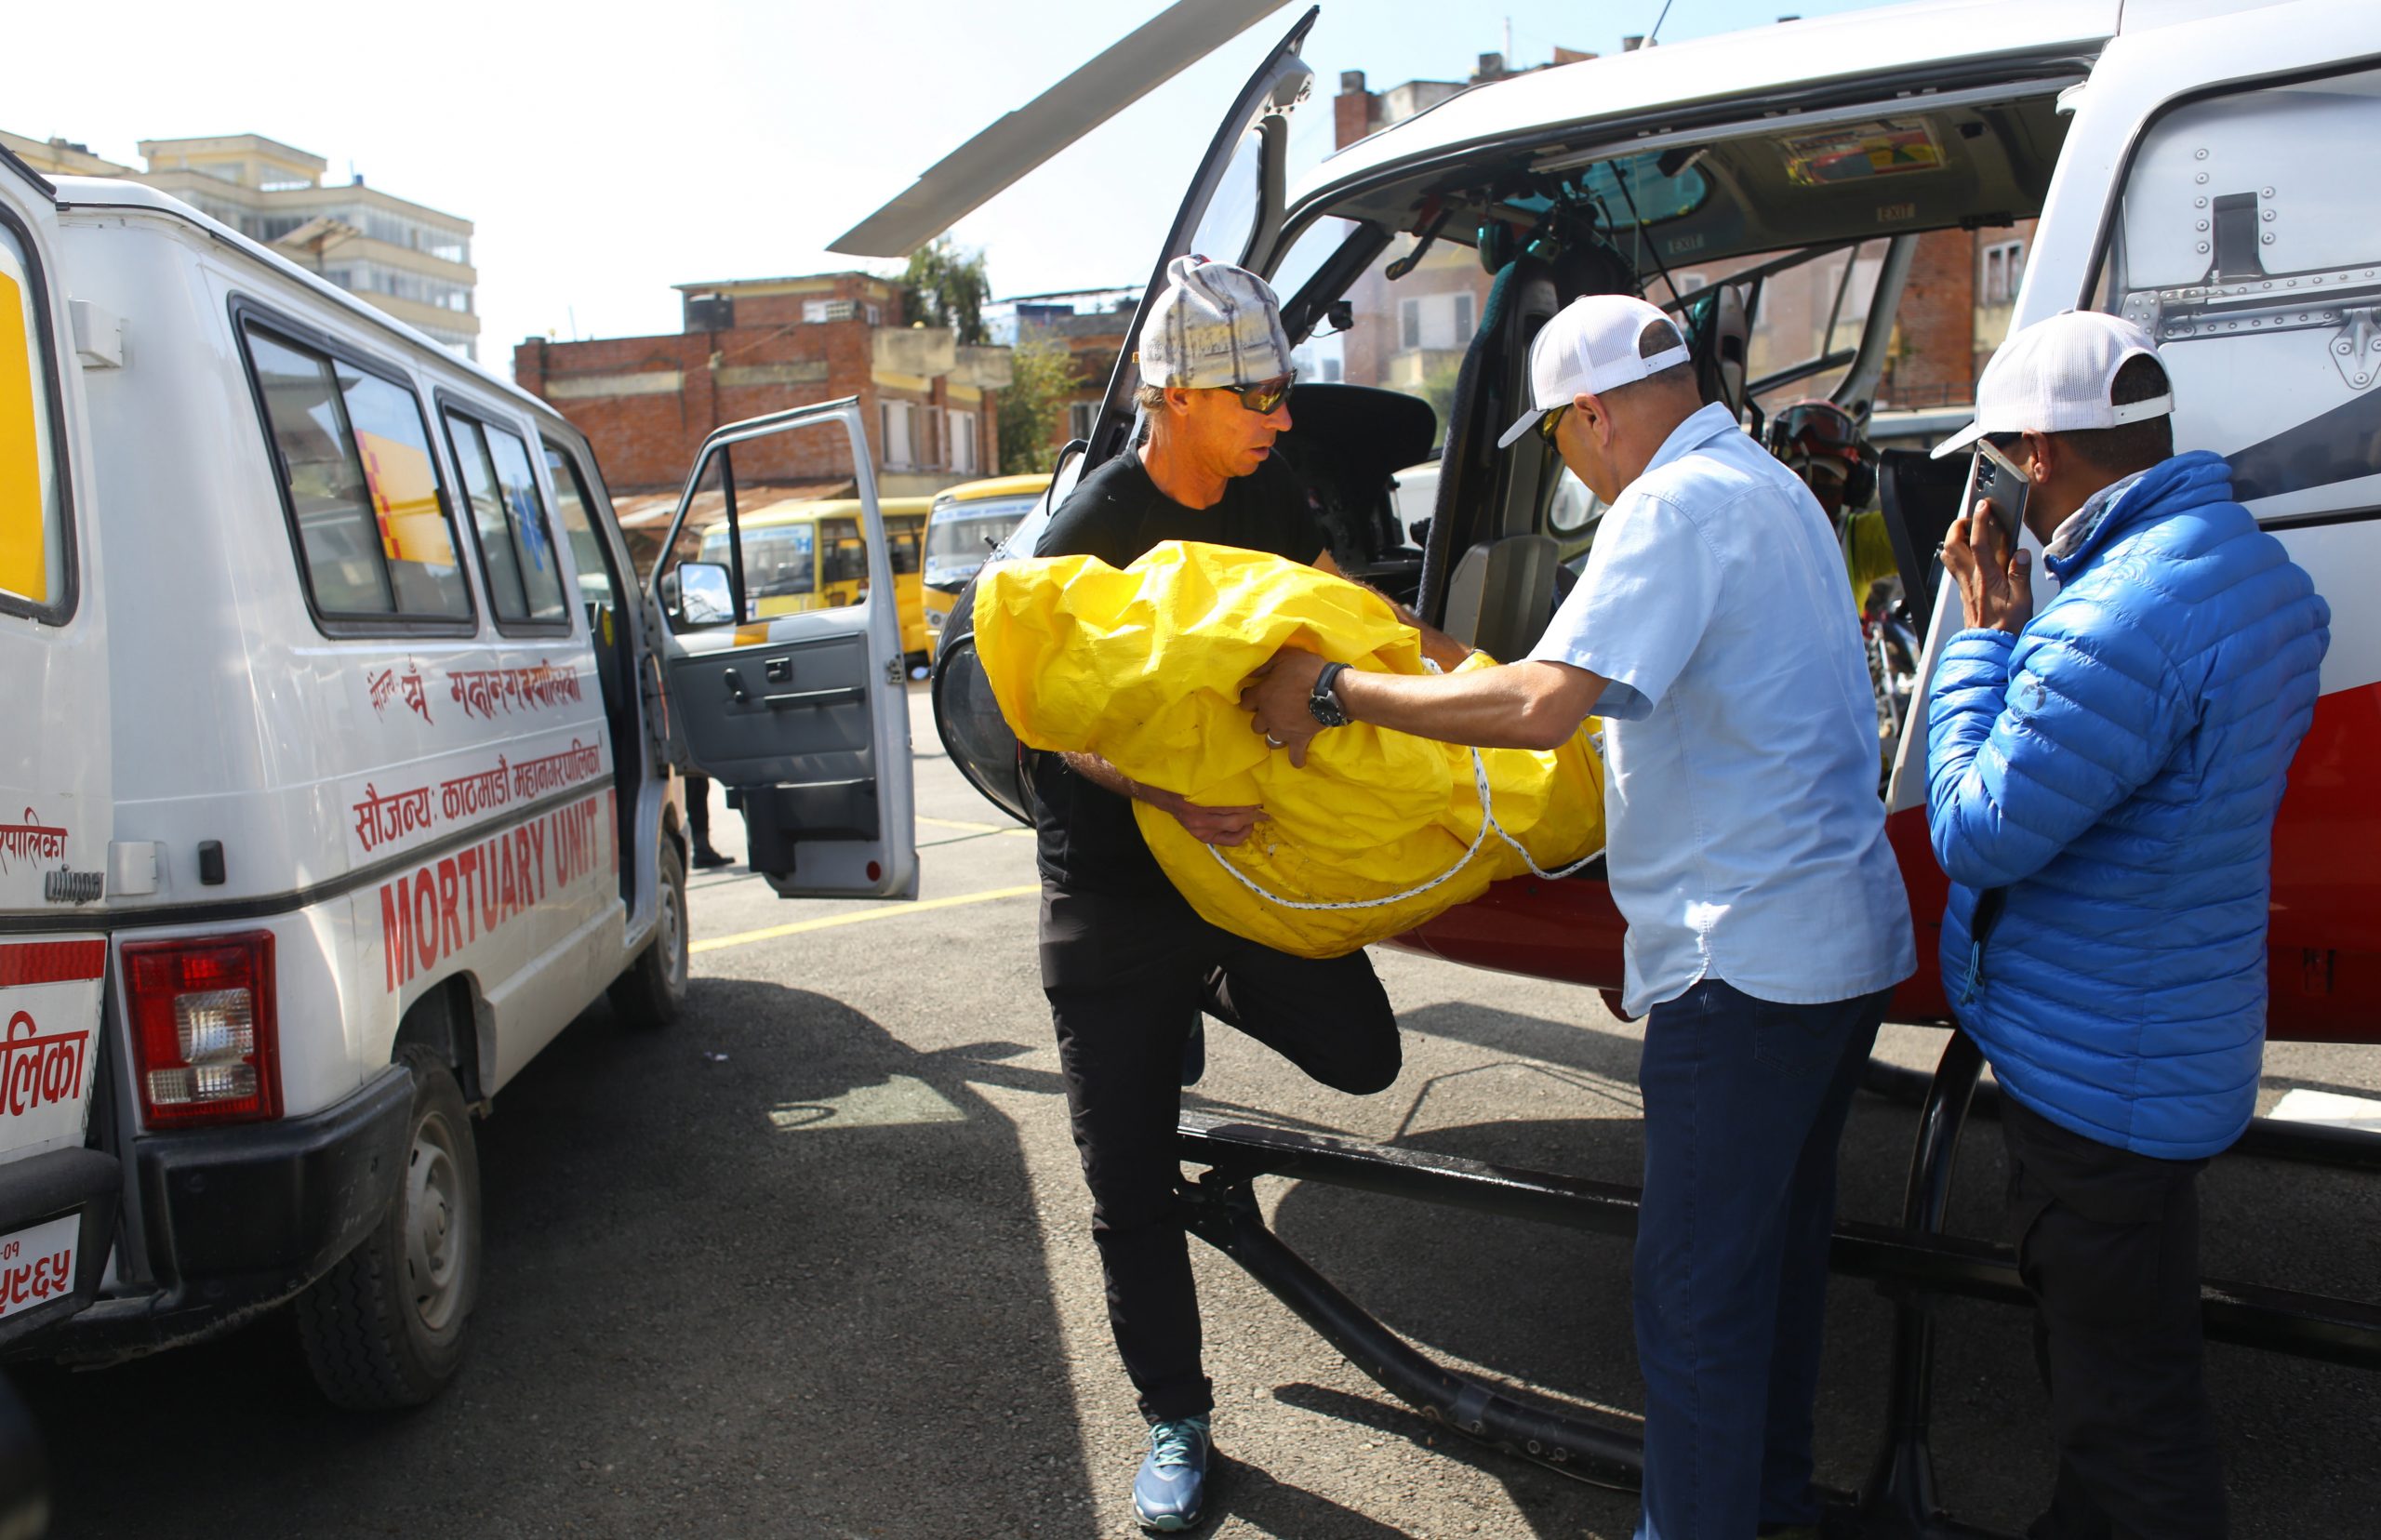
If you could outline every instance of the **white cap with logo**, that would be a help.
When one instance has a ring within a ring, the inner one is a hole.
[[[1530,353],[1531,406],[1497,441],[1500,448],[1511,445],[1547,412],[1571,403],[1579,393],[1599,393],[1643,379],[1691,359],[1684,339],[1649,357],[1641,356],[1639,339],[1649,324],[1660,323],[1678,338],[1676,324],[1658,307],[1629,295],[1603,294],[1578,298],[1546,323],[1533,341]]]
[[[2137,324],[2101,312],[2068,311],[2045,319],[2011,335],[1991,357],[1976,385],[1976,420],[1933,449],[1933,458],[1945,458],[1989,435],[2024,431],[2056,432],[2103,430],[2173,413],[2172,391],[2150,399],[2119,405],[2110,400],[2116,374],[2133,357],[2159,357],[2150,338]]]

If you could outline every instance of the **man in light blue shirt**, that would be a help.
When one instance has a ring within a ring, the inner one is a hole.
[[[1816,1530],[1811,1445],[1839,1136],[1893,987],[1916,968],[1908,901],[1882,824],[1873,699],[1834,534],[1808,487],[1697,392],[1687,348],[1659,309],[1626,296],[1577,299],[1546,325],[1532,347],[1533,406],[1500,441],[1508,446],[1534,429],[1608,506],[1582,578],[1526,661],[1436,678],[1355,671],[1285,649],[1244,695],[1257,727],[1299,763],[1314,733],[1355,719],[1445,741],[1488,747],[1555,748],[1594,713],[1605,719],[1607,864],[1613,896],[1628,923],[1624,1009],[1648,1016],[1640,1078],[1645,1103],[1645,1188],[1634,1263],[1638,1354],[1648,1389],[1642,1540],[1734,1540]]]

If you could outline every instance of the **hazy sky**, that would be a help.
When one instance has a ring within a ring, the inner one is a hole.
[[[526,335],[619,336],[677,329],[676,283],[862,267],[823,247],[952,148],[1163,8],[1163,0],[800,0],[770,5],[737,0],[384,7],[255,1],[195,27],[186,7],[126,0],[108,8],[107,46],[79,68],[19,71],[0,102],[0,127],[34,138],[63,137],[132,165],[140,139],[257,132],[326,157],[335,180],[353,169],[390,192],[473,219],[483,363],[509,374],[512,345]],[[996,295],[1141,283],[1198,155],[1242,82],[1304,8],[1294,0],[962,222],[957,238],[986,250]],[[1304,165],[1326,153],[1339,72],[1361,68],[1376,91],[1415,78],[1462,79],[1482,52],[1505,49],[1523,66],[1546,61],[1556,45],[1607,53],[1653,25],[1663,0],[1328,0],[1304,55],[1317,81],[1295,137]],[[1876,0],[1674,0],[1659,35],[1672,41],[1807,15],[1863,8]]]

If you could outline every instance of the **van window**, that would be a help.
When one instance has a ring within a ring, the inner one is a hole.
[[[2175,387],[2176,447],[2214,449],[2232,461],[2236,495],[2265,521],[2323,518],[2381,503],[2381,331],[2373,308],[2381,297],[2381,186],[2343,167],[2342,148],[2381,141],[2381,71],[2363,71],[2203,99],[2165,113],[2148,128],[2127,172],[2097,288],[2102,305],[2141,324],[2157,341]]]
[[[43,317],[36,306],[36,286],[29,252],[7,224],[0,223],[0,601],[20,601],[7,607],[54,610],[49,618],[61,618],[66,596],[66,542],[60,466],[50,412],[52,381],[57,378]]]
[[[568,625],[568,614],[562,592],[559,566],[524,441],[512,431],[450,411],[446,418],[452,445],[470,500],[488,591],[500,629],[506,625]]]
[[[741,531],[745,590],[749,604],[811,593],[815,587],[815,548],[812,524],[806,522],[746,528]],[[722,565],[730,560],[728,530],[723,522],[704,533],[697,560]]]
[[[567,453],[548,442],[543,448],[557,502],[557,512],[571,551],[581,604],[617,607],[624,601],[615,589],[610,566],[592,521],[592,503],[575,461]]]
[[[411,389],[252,325],[244,327],[247,355],[263,405],[313,607],[326,619],[427,619],[467,622],[472,615],[420,409]]]

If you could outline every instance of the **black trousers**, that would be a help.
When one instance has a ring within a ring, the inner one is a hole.
[[[1102,1262],[1111,1330],[1144,1416],[1153,1422],[1206,1414],[1212,1391],[1201,1363],[1201,1328],[1177,1186],[1181,1175],[1175,1142],[1184,1044],[1202,1010],[1260,1041],[1324,1085],[1361,1095],[1388,1088],[1400,1071],[1401,1051],[1393,1012],[1368,959],[1361,952],[1326,962],[1297,958],[1231,935],[1202,921],[1177,895],[1127,898],[1068,890],[1044,883],[1040,929],[1043,979],[1053,1012],[1073,1134],[1093,1200],[1092,1234]]]
[[[2203,1385],[2197,1178],[2206,1161],[2165,1161],[2119,1149],[2065,1129],[2003,1095],[2001,1113],[2010,1168],[2010,1213],[2023,1281],[2035,1301],[2037,1360],[2050,1397],[2059,1470],[2050,1507],[2029,1532],[2033,1540],[2219,1540],[2227,1533],[2226,1497],[2214,1420]]]

